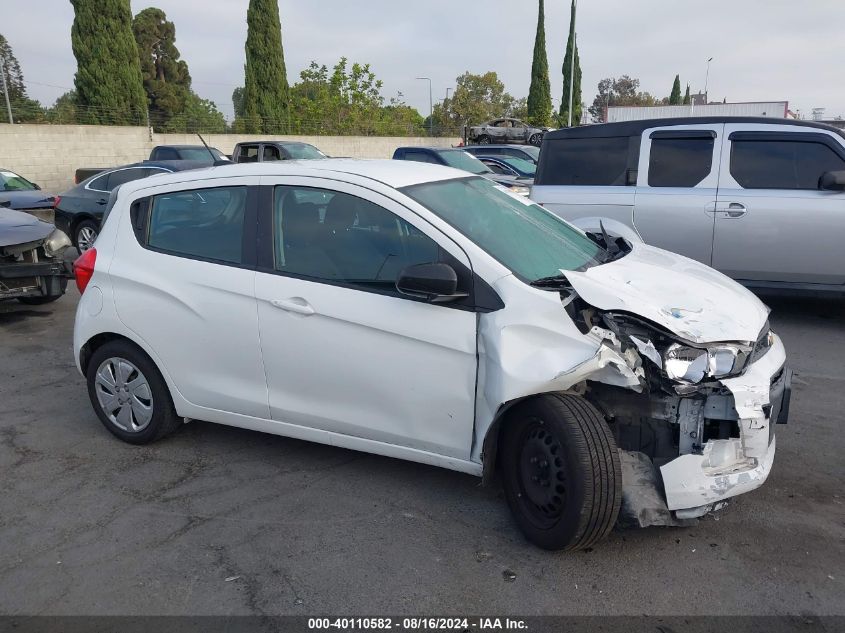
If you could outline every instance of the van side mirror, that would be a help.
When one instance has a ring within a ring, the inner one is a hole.
[[[466,297],[467,293],[457,292],[458,281],[456,271],[446,263],[428,263],[408,266],[402,270],[396,283],[396,288],[400,293],[410,296],[423,299],[429,302],[443,303]]]
[[[819,189],[831,191],[845,191],[845,170],[838,171],[830,171],[823,173],[819,180]]]

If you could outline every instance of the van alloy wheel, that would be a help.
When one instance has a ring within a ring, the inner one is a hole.
[[[111,357],[101,363],[96,374],[96,393],[99,404],[108,420],[117,427],[125,432],[136,433],[143,431],[151,422],[154,409],[152,392],[147,379],[138,367],[126,359]]]

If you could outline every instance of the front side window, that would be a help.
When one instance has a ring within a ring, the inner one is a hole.
[[[711,173],[714,144],[714,137],[702,135],[698,137],[684,138],[652,138],[649,162],[648,183],[650,187],[695,187]]]
[[[589,138],[555,139],[546,143],[542,168],[538,184],[547,185],[591,186],[626,186],[626,173],[629,166],[629,137],[609,137],[607,138]]]
[[[159,148],[156,153],[156,160],[179,160],[179,155],[174,148]]]
[[[439,247],[435,242],[406,221],[376,204],[349,194],[323,189],[280,185],[275,192],[274,230],[275,234],[275,269],[280,272],[312,279],[350,284],[366,289],[393,292],[400,272],[409,265],[439,261]]]
[[[585,235],[549,211],[519,196],[510,194],[485,178],[462,178],[403,187],[402,191],[448,223],[522,279],[528,281],[560,274],[560,270],[583,270],[604,260],[604,251]]]
[[[220,187],[162,194],[152,198],[147,240],[148,246],[171,254],[236,264],[242,263],[243,225],[247,193],[247,187]]]
[[[277,161],[282,160],[279,150],[277,147],[270,145],[265,145],[263,148],[262,161],[265,162]]]
[[[740,186],[747,189],[816,190],[819,184],[819,180],[824,172],[845,170],[845,160],[826,144],[809,141],[771,140],[732,140],[730,168],[731,174]]]

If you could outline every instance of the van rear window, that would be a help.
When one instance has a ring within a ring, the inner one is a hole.
[[[547,140],[543,148],[540,172],[537,184],[548,185],[596,186],[624,186],[626,182],[626,171],[629,166],[629,136],[619,137],[563,139]]]

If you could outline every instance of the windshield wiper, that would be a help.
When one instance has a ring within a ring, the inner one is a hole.
[[[530,282],[531,286],[540,288],[563,289],[573,289],[569,281],[564,274],[556,274],[558,275],[549,276],[536,279]]]

